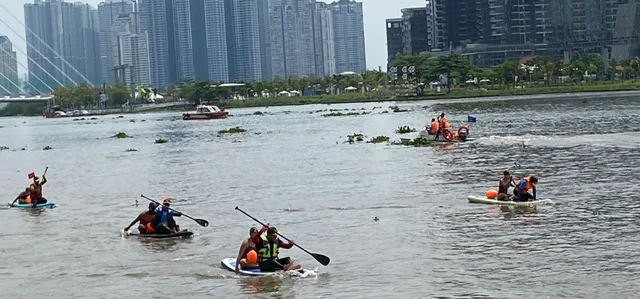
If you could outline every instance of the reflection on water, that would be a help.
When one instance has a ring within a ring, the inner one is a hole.
[[[0,298],[129,298],[134,294],[152,294],[156,297],[230,298],[640,298],[640,282],[635,278],[640,268],[640,253],[635,250],[640,239],[640,205],[635,186],[640,185],[636,171],[640,157],[640,109],[636,99],[599,98],[586,100],[521,101],[497,104],[457,104],[435,108],[446,112],[452,125],[463,123],[470,114],[479,120],[471,126],[472,142],[420,148],[380,144],[335,144],[349,134],[360,132],[368,136],[386,135],[398,139],[393,130],[400,126],[420,127],[436,113],[429,103],[398,103],[413,112],[327,118],[313,112],[330,106],[236,109],[230,119],[200,122],[170,121],[180,114],[128,115],[123,118],[99,117],[92,125],[65,119],[18,118],[0,119],[0,145],[27,150],[0,150],[0,176],[4,198],[13,198],[25,184],[24,173],[50,166],[45,194],[60,207],[50,210],[2,210],[1,252],[12,255],[0,267]],[[220,268],[221,259],[235,256],[248,228],[257,224],[233,210],[235,206],[245,207],[262,222],[269,222],[308,250],[331,256],[332,263],[325,268],[297,248],[286,252],[308,269],[319,267],[321,275],[311,278],[273,277],[245,278]],[[173,195],[180,210],[211,223],[206,229],[187,219],[178,219],[180,226],[198,233],[189,240],[124,240],[114,235],[147,205],[134,206],[141,193],[150,196]],[[515,176],[538,175],[538,197],[551,199],[556,204],[533,207],[491,206],[467,203],[467,196],[495,188],[503,170],[511,170]],[[248,132],[217,137],[219,130],[241,125]],[[372,109],[375,104],[330,105],[334,108]],[[135,137],[117,140],[109,137],[121,130]],[[38,257],[12,254],[27,248],[38,253]],[[156,138],[169,139],[168,144],[154,144]],[[163,285],[162,295],[158,295],[157,282]],[[266,112],[263,116],[252,115],[255,110]],[[46,144],[55,149],[41,151]]]

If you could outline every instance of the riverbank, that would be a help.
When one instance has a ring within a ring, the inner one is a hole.
[[[613,92],[640,91],[640,81],[634,82],[627,82],[603,84],[591,84],[560,86],[498,89],[452,89],[450,93],[446,93],[446,89],[442,92],[427,92],[421,96],[397,96],[390,92],[347,93],[349,94],[295,97],[262,98],[239,101],[232,101],[224,105],[227,108],[244,108],[259,107],[304,105],[321,104],[340,104],[364,102],[376,102],[399,101],[406,102],[451,99],[477,98],[488,97],[501,97],[535,95],[556,95],[582,93],[588,94],[598,92]]]

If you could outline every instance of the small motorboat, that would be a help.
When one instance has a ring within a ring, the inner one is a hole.
[[[456,132],[452,132],[448,129],[444,129],[436,140],[436,134],[428,131],[428,128],[424,128],[423,130],[419,132],[419,138],[426,138],[427,140],[439,142],[457,142],[472,141],[473,139],[469,137],[469,125],[462,125]]]
[[[221,109],[216,106],[202,105],[198,105],[195,113],[183,113],[183,120],[196,120],[217,119],[223,119],[228,116],[228,112]]]

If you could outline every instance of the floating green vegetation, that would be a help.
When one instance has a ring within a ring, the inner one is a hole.
[[[10,148],[6,146],[0,146],[0,150],[9,150]]]
[[[238,126],[235,127],[223,130],[218,131],[218,134],[222,134],[229,133],[227,134],[241,133],[246,132],[246,130]]]
[[[367,141],[367,143],[377,143],[388,142],[390,139],[390,137],[384,136],[380,135],[382,136],[377,136],[372,138],[371,140]]]
[[[416,132],[416,129],[408,126],[400,126],[395,132],[399,134],[404,134],[409,133]]]
[[[392,142],[392,144],[397,145],[401,145],[419,147],[428,147],[433,146],[437,144],[437,142],[432,141],[425,138],[418,138],[412,139],[406,138],[402,138],[400,142],[396,141]]]
[[[124,132],[120,132],[116,134],[111,137],[119,139],[127,138],[131,138],[132,137],[128,135]]]
[[[366,111],[364,112],[349,112],[345,113],[339,112],[333,112],[326,114],[321,115],[324,117],[328,117],[345,116],[349,116],[366,115],[371,113]]]
[[[169,142],[165,139],[159,138],[155,140],[155,143],[158,144],[163,144]]]
[[[348,135],[347,138],[348,138],[347,142],[351,144],[357,142],[361,142],[365,139],[364,138],[363,134],[355,133],[351,135]]]
[[[49,150],[54,149],[50,146],[48,145],[44,147],[43,146],[43,150]]]
[[[394,112],[407,112],[410,110],[406,109],[402,109],[400,108],[396,105],[388,107]]]

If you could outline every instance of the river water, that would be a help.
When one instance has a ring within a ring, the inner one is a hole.
[[[0,298],[228,298],[639,298],[640,254],[635,247],[640,240],[637,168],[640,160],[640,106],[635,98],[572,99],[470,103],[433,106],[435,102],[397,103],[411,112],[381,114],[391,103],[305,106],[231,110],[233,117],[216,121],[182,121],[177,113],[104,116],[91,120],[24,118],[0,118],[0,144],[11,148],[0,152],[1,195],[9,202],[28,184],[27,173],[49,167],[44,195],[59,206],[47,211],[0,210],[3,228],[0,232]],[[238,277],[220,267],[220,259],[236,256],[238,247],[255,222],[233,209],[237,207],[277,227],[280,232],[310,251],[328,255],[332,263],[325,268],[298,248],[280,251],[318,274],[304,278],[276,277],[258,279]],[[206,218],[211,224],[205,228],[188,219],[178,219],[180,225],[197,233],[192,240],[144,242],[118,233],[148,205],[140,194],[156,198],[165,194],[177,198],[174,207],[196,218]],[[384,135],[399,140],[394,131],[401,124],[419,128],[443,109],[455,127],[472,115],[479,121],[471,126],[472,142],[423,148],[384,144],[346,144],[346,135],[360,132],[369,137]],[[538,196],[556,203],[532,209],[513,209],[467,203],[466,197],[494,187],[505,168],[519,175],[534,174],[540,178]],[[346,108],[374,112],[362,116],[324,117],[317,110]],[[217,130],[242,125],[246,133],[218,136]],[[120,130],[134,137],[126,139],[110,138]],[[167,138],[167,144],[153,144],[156,138]],[[259,109],[266,115],[251,115]]]

